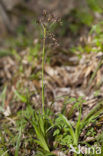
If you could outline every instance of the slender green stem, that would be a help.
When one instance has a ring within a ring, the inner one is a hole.
[[[45,51],[45,47],[46,33],[46,29],[44,25],[43,27],[43,38],[44,36],[43,41],[43,45],[42,58],[42,106],[43,116],[45,113],[44,107],[45,101],[44,88],[44,65]]]

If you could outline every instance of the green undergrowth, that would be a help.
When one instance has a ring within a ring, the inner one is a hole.
[[[102,21],[98,22],[99,23],[93,25],[88,34],[88,36],[90,39],[90,41],[86,40],[84,45],[80,44],[76,47],[72,47],[71,49],[71,53],[72,52],[76,54],[81,58],[83,53],[84,55],[85,53],[89,54],[94,52],[95,53],[102,52],[103,50],[103,21]]]
[[[17,115],[10,116],[1,120],[1,124],[0,141],[1,139],[0,145],[1,153],[8,156],[12,154],[16,156],[21,155],[23,156],[28,153],[29,156],[34,150],[35,155],[38,156],[45,156],[43,155],[50,156],[54,156],[53,151],[57,149],[64,152],[66,154],[68,153],[70,149],[70,145],[72,145],[78,152],[78,145],[89,147],[91,147],[95,145],[101,147],[102,147],[103,143],[102,141],[103,135],[102,133],[96,135],[96,131],[95,128],[98,122],[97,121],[98,117],[102,114],[103,110],[103,101],[101,101],[84,117],[82,117],[82,111],[83,105],[82,107],[83,102],[85,102],[82,97],[79,97],[79,99],[72,98],[66,97],[65,104],[65,105],[69,102],[73,102],[74,104],[71,109],[72,113],[72,117],[71,114],[66,115],[64,110],[63,108],[62,113],[55,114],[51,108],[45,108],[45,112],[43,116],[42,111],[43,110],[36,110],[30,103],[30,99],[27,98],[20,94],[16,91],[15,93],[18,98],[21,101],[26,103],[26,109],[24,110],[20,110],[17,114]],[[84,138],[90,136],[88,137],[93,137],[93,140],[90,140],[86,141],[82,138],[81,134],[85,131],[85,135]],[[75,111],[78,111],[79,114],[75,120],[71,120]],[[92,156],[92,151],[91,154]]]

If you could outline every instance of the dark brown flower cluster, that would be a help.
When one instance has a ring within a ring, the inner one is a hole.
[[[56,23],[61,23],[61,22],[60,18],[55,17],[54,15],[50,13],[45,10],[43,10],[43,12],[41,16],[38,21],[41,25],[45,26],[47,30],[48,30],[50,26]]]
[[[57,24],[61,25],[62,24],[61,19],[56,17],[51,13],[50,13],[45,10],[44,9],[42,14],[38,19],[37,23],[42,26],[43,30],[45,27],[46,31],[46,36],[45,40],[46,38],[46,42],[49,48],[50,47],[51,47],[55,49],[55,48],[59,47],[59,44],[57,40],[53,31],[54,30],[53,27],[55,27],[56,23]]]

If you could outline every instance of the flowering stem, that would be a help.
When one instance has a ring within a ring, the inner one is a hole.
[[[46,34],[46,29],[44,25],[43,27],[43,44],[42,57],[42,111],[44,116],[45,112],[44,106],[45,102],[44,88],[44,64],[45,52],[45,48]]]

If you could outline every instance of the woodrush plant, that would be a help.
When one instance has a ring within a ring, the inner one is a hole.
[[[48,141],[47,135],[49,131],[50,127],[53,127],[53,123],[51,119],[49,118],[49,114],[46,114],[45,107],[45,98],[44,81],[44,69],[45,61],[46,45],[46,41],[47,37],[51,36],[50,34],[50,30],[55,23],[60,21],[56,19],[55,20],[54,16],[53,16],[49,14],[47,16],[47,12],[45,11],[44,10],[43,15],[39,20],[38,23],[40,27],[41,25],[43,35],[42,52],[42,114],[38,111],[39,112],[35,112],[31,106],[29,104],[26,110],[25,118],[33,127],[35,131],[37,137],[37,141],[35,138],[35,143],[37,143],[41,148],[42,150],[43,148],[44,152],[48,152],[48,155],[51,155],[50,152]],[[21,100],[26,100],[23,98],[19,95],[19,98],[21,98]],[[53,38],[53,42],[55,40],[56,43],[56,39]],[[18,96],[18,94],[16,91],[16,95]]]
[[[44,148],[44,151],[48,152],[48,155],[50,155],[50,151],[48,143],[47,135],[49,128],[53,126],[52,119],[51,121],[48,115],[46,115],[45,106],[45,98],[44,81],[44,69],[45,61],[46,45],[46,41],[47,37],[52,36],[50,33],[50,30],[55,23],[60,21],[56,19],[53,15],[49,14],[47,16],[47,13],[44,9],[42,17],[40,18],[38,22],[42,29],[43,36],[42,51],[42,115],[40,112],[36,113],[35,111],[34,116],[32,113],[32,121],[31,123],[35,130],[38,140],[36,140],[36,142],[43,150]],[[55,40],[56,43],[56,39],[53,38],[53,42]]]
[[[19,93],[19,91],[15,89],[14,90],[15,95],[24,103],[26,103],[27,107],[25,111],[23,111],[23,120],[24,120],[32,125],[32,127],[34,130],[37,139],[34,139],[34,141],[38,146],[41,152],[41,148],[43,152],[40,153],[49,153],[46,155],[51,155],[50,150],[49,144],[48,141],[49,140],[47,136],[48,136],[49,131],[50,127],[53,127],[53,121],[49,118],[50,114],[50,110],[48,115],[47,111],[46,113],[45,106],[45,100],[44,79],[44,69],[45,61],[46,45],[46,41],[47,37],[53,36],[51,35],[50,34],[50,30],[55,23],[59,21],[55,19],[54,16],[48,14],[48,16],[45,10],[43,13],[43,16],[39,19],[38,23],[42,30],[43,35],[42,50],[42,84],[42,113],[39,111],[36,112],[30,105],[29,97],[27,95],[25,96]],[[20,148],[20,144],[21,132],[19,128],[19,136],[16,144],[15,155],[18,155],[18,149]],[[53,38],[53,41],[57,41]]]

